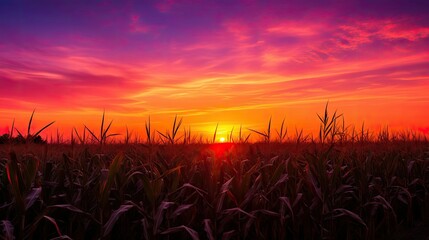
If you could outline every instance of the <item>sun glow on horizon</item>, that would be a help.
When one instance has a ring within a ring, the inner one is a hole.
[[[227,140],[223,137],[220,137],[219,140],[220,143],[223,143]]]

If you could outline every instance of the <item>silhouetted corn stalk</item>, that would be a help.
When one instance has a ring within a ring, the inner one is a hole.
[[[19,130],[15,128],[21,138],[24,139],[26,143],[30,143],[34,141],[40,134],[42,132],[47,128],[56,122],[54,121],[46,125],[40,129],[40,130],[33,134],[31,132],[31,127],[35,111],[34,109],[29,120],[28,126],[27,129],[27,133],[25,137]],[[11,131],[11,136],[13,135],[13,131]],[[13,123],[14,125],[14,122]]]
[[[258,134],[259,135],[263,137],[264,141],[264,142],[269,143],[271,138],[271,116],[268,123],[267,131],[263,132],[258,131],[253,129],[248,129],[251,131]]]

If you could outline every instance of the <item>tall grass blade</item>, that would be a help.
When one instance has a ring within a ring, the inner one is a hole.
[[[14,232],[14,228],[12,223],[8,220],[1,220],[1,223],[0,221],[2,228],[3,236],[5,240],[11,240],[15,239]]]
[[[161,234],[166,235],[173,233],[179,232],[181,231],[185,231],[189,234],[192,239],[193,240],[198,240],[200,239],[197,232],[194,230],[190,228],[183,225],[180,226],[176,227],[174,227],[170,228],[162,232]]]
[[[86,130],[88,130],[88,131],[91,135],[93,138],[94,139],[98,142],[100,143],[101,142],[99,138],[85,125],[84,125]]]
[[[215,128],[213,137],[212,142],[213,143],[215,143],[216,139],[217,131],[219,123],[218,122]]]
[[[12,193],[15,199],[16,204],[18,209],[18,211],[20,214],[24,213],[25,208],[24,201],[22,195],[22,188],[20,182],[22,182],[20,169],[18,165],[17,158],[15,152],[11,152],[10,155],[10,159],[8,159],[6,166],[6,170],[8,179],[11,186]]]
[[[28,210],[34,203],[38,198],[39,200],[40,195],[42,191],[42,188],[40,187],[38,188],[33,188],[27,196],[25,202],[25,210]]]
[[[159,227],[161,224],[163,220],[164,216],[164,212],[169,208],[175,204],[172,202],[170,202],[162,201],[156,212],[155,219],[154,219],[155,221],[153,230],[153,234],[156,235],[158,232]]]
[[[40,133],[50,126],[56,122],[54,121],[46,125],[41,129],[35,133],[32,137],[33,137],[33,139],[37,137],[37,135],[38,137]]]
[[[30,136],[31,134],[31,127],[34,114],[35,113],[35,109],[34,109],[31,115],[28,125],[27,132],[27,136]]]
[[[57,233],[61,238],[62,234],[58,225],[55,219],[46,215],[44,215],[43,218],[48,220],[55,228],[57,232]]]
[[[13,136],[15,121],[15,119],[13,119],[13,120],[10,131],[9,136],[9,140],[12,140]]]
[[[115,178],[120,172],[121,165],[124,157],[122,153],[120,153],[115,156],[109,168],[108,173],[107,179],[103,182],[102,181],[100,191],[101,195],[100,199],[102,209],[107,204],[110,192],[115,180]]]
[[[135,206],[132,205],[121,205],[119,208],[112,213],[109,219],[103,227],[103,237],[107,237],[110,233],[117,221],[120,217],[122,215]]]
[[[204,219],[203,224],[204,222],[204,229],[207,235],[208,240],[215,240],[215,238],[213,234],[212,227],[211,228],[212,223],[210,219]]]
[[[104,129],[105,113],[105,108],[103,111],[101,123],[100,132],[100,141],[103,141],[104,137],[104,132],[103,128]]]
[[[149,115],[148,120],[149,121],[145,122],[145,128],[147,140],[148,145],[149,144],[153,143],[151,141],[151,128],[150,121],[150,117]]]

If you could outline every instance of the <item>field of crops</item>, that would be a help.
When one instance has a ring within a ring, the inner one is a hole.
[[[428,236],[429,206],[429,143],[425,138],[409,136],[391,135],[386,130],[371,138],[364,130],[354,136],[338,130],[335,114],[330,118],[326,112],[324,117],[320,117],[321,127],[318,138],[301,137],[299,133],[293,138],[283,139],[283,123],[275,140],[271,135],[270,123],[266,131],[252,131],[261,136],[262,142],[249,143],[245,138],[230,143],[203,143],[178,132],[179,121],[174,120],[172,132],[159,133],[159,141],[153,141],[149,124],[148,139],[143,143],[108,143],[108,128],[104,129],[104,115],[99,137],[90,130],[91,141],[81,136],[68,143],[34,144],[35,135],[18,133],[25,141],[21,143],[10,142],[0,145],[0,232],[3,239],[210,239],[424,239]]]

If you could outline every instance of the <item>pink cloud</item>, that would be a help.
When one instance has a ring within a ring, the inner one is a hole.
[[[26,44],[26,48],[12,48],[4,45],[0,55],[0,79],[8,86],[7,90],[0,90],[0,97],[10,113],[20,109],[32,109],[40,106],[54,112],[69,109],[79,112],[96,112],[104,108],[117,114],[138,117],[143,113],[172,114],[179,111],[203,115],[207,112],[221,112],[227,107],[229,112],[249,110],[253,108],[265,109],[269,112],[289,104],[320,102],[327,100],[356,102],[371,99],[390,101],[427,101],[424,91],[427,87],[428,73],[424,64],[428,56],[421,53],[421,46],[414,43],[428,38],[429,32],[426,28],[397,20],[344,20],[341,25],[330,21],[329,15],[321,19],[306,15],[299,20],[274,19],[267,16],[256,21],[243,18],[226,16],[209,28],[204,28],[202,24],[189,25],[189,29],[174,29],[170,32],[160,31],[159,36],[163,41],[154,40],[146,35],[134,35],[121,44],[121,38],[114,39],[76,33],[67,37],[72,44],[52,44],[36,40],[37,50]],[[127,33],[153,33],[155,27],[142,15],[125,15],[120,25]],[[170,11],[176,1],[167,1],[163,11]],[[177,11],[159,15],[166,18],[174,16]],[[407,46],[395,43],[409,41]]]
[[[230,33],[235,41],[245,41],[250,39],[251,35],[251,29],[249,25],[243,22],[239,21],[227,21],[223,23],[223,25],[228,33]]]
[[[353,22],[349,24],[341,25],[334,35],[336,37],[333,41],[337,42],[337,46],[347,49],[354,49],[364,44],[371,43],[378,40],[387,40],[389,41],[403,39],[410,41],[417,41],[429,37],[429,28],[414,25],[402,20],[397,20],[387,19],[385,20],[362,20]]]
[[[45,51],[16,51],[12,59],[6,52],[0,58],[0,79],[7,88],[0,88],[0,94],[7,109],[32,109],[36,107],[47,107],[51,109],[77,108],[82,107],[108,108],[112,110],[122,109],[134,101],[125,99],[125,95],[146,89],[149,85],[143,81],[146,77],[145,73],[140,73],[141,68],[131,65],[93,56],[77,55],[71,53],[79,54],[66,47],[49,47],[49,54],[45,54]],[[26,59],[20,61],[14,59]]]
[[[429,37],[429,27],[410,26],[397,24],[393,23],[387,23],[385,26],[380,29],[377,33],[381,38],[393,40],[400,39],[405,39],[409,41],[415,41]]]
[[[288,36],[307,37],[316,35],[320,34],[324,27],[320,24],[313,24],[306,22],[291,21],[287,21],[271,26],[267,27],[266,32],[272,34],[276,34]]]

